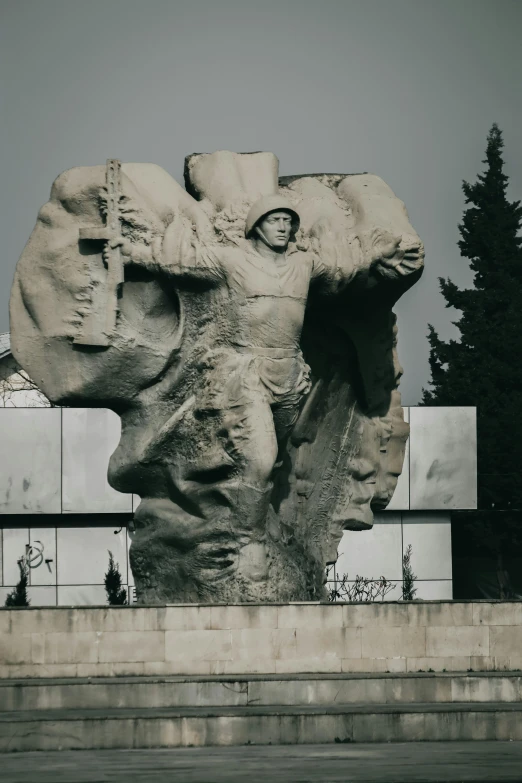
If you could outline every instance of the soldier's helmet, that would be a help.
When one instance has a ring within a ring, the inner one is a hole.
[[[250,238],[255,227],[263,217],[272,212],[284,211],[289,213],[292,218],[292,225],[291,240],[294,240],[300,224],[300,217],[296,210],[286,198],[277,194],[273,194],[261,198],[252,205],[246,218],[245,233],[246,238]]]

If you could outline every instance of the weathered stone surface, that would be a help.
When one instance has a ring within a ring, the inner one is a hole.
[[[426,656],[426,627],[406,627],[366,627],[362,629],[362,657],[371,659],[378,658],[397,658],[401,657],[412,658],[420,658]]]
[[[219,675],[255,673],[297,674],[307,672],[359,672],[498,671],[522,669],[521,630],[513,611],[514,625],[507,625],[506,605],[489,603],[487,616],[480,625],[469,625],[469,620],[483,604],[468,602],[415,602],[354,605],[306,604],[260,606],[251,604],[223,606],[213,604],[158,607],[117,607],[22,609],[0,609],[0,677],[41,677],[153,675]],[[512,602],[515,610],[521,603]]]
[[[397,386],[401,371],[397,360],[394,303],[421,275],[423,246],[409,221],[403,204],[380,178],[372,175],[311,175],[278,179],[278,160],[270,153],[216,152],[187,158],[185,191],[165,171],[151,164],[123,164],[71,169],[58,177],[19,262],[11,295],[12,350],[17,360],[52,401],[75,407],[109,407],[122,417],[122,438],[109,463],[109,483],[116,489],[143,498],[135,514],[130,560],[139,602],[211,602],[315,600],[324,597],[324,565],[335,560],[342,530],[372,527],[372,510],[387,506],[401,470],[408,427],[404,421]]]
[[[426,656],[441,657],[446,656],[473,655],[490,656],[490,635],[495,629],[490,629],[486,627],[470,626],[452,626],[438,627],[434,625],[426,629]],[[493,650],[491,654],[496,654]]]

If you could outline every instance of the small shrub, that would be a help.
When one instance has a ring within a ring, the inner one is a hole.
[[[108,550],[109,556],[109,566],[104,579],[107,600],[109,605],[127,605],[127,591],[122,586],[122,580],[119,568],[119,564],[115,563],[112,552]]]
[[[29,573],[29,568],[25,557],[23,557],[17,562],[20,570],[20,579],[13,591],[10,592],[7,596],[5,602],[5,607],[27,607],[30,605],[30,601],[27,592]]]
[[[357,575],[354,582],[348,582],[348,574],[344,574],[342,578],[334,583],[334,587],[327,587],[330,602],[342,601],[351,602],[374,602],[379,600],[384,601],[385,596],[397,587],[383,576],[378,579],[364,577]]]
[[[414,587],[414,583],[417,578],[413,571],[411,564],[412,545],[409,544],[403,556],[403,576],[402,599],[405,601],[412,601],[418,589]]]

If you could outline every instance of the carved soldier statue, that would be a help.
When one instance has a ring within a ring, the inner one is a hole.
[[[131,560],[139,600],[304,600],[322,597],[325,563],[334,561],[341,531],[372,526],[371,509],[386,505],[399,473],[407,433],[396,388],[401,371],[395,355],[396,332],[391,306],[422,272],[423,248],[400,203],[378,177],[327,175],[278,182],[273,155],[217,153],[187,159],[187,194],[157,166],[123,165],[114,201],[114,162],[110,163],[104,189],[100,167],[72,170],[58,179],[20,262],[13,290],[11,310],[14,352],[21,364],[57,403],[111,406],[122,418],[122,440],[110,463],[109,480],[115,488],[142,496],[134,521]],[[91,226],[94,219],[111,215],[111,231]],[[38,278],[45,298],[38,297],[29,271]]]

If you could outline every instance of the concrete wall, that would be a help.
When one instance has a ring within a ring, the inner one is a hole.
[[[104,577],[108,564],[108,550],[112,552],[119,565],[123,583],[132,598],[134,583],[128,560],[129,536],[126,526],[129,516],[107,515],[102,522],[95,524],[96,517],[88,516],[83,523],[76,515],[73,522],[50,527],[41,524],[41,517],[32,518],[32,526],[7,527],[0,531],[0,606],[19,579],[17,562],[24,554],[29,560],[29,598],[33,606],[99,605],[105,603]],[[377,578],[383,575],[395,584],[387,600],[396,600],[401,597],[402,581],[402,555],[409,543],[413,546],[412,565],[416,576],[417,598],[432,599],[448,599],[452,598],[451,533],[449,515],[442,513],[385,512],[376,516],[374,530],[359,533],[348,531],[344,535],[339,548],[339,561],[329,573],[329,587],[334,588],[344,573],[352,580],[358,575]]]
[[[89,517],[83,524],[76,522],[75,526],[4,528],[0,533],[0,544],[3,537],[3,544],[0,561],[4,564],[0,574],[0,605],[4,604],[7,595],[19,579],[18,560],[25,555],[29,562],[29,598],[32,606],[102,605],[106,603],[104,577],[109,561],[108,550],[112,552],[120,570],[124,587],[132,593],[133,580],[128,561],[128,549],[130,542],[124,520],[118,521],[118,516],[114,515],[113,522],[95,525]]]
[[[110,489],[106,479],[108,461],[118,442],[120,433],[120,420],[113,412],[103,409],[76,409],[10,408],[0,410],[0,514],[61,513],[120,513],[132,511],[133,498]],[[450,511],[454,509],[471,509],[476,507],[476,413],[475,408],[405,408],[405,418],[410,421],[411,430],[404,468],[394,496],[386,511]]]
[[[336,589],[340,579],[346,574],[348,583],[353,583],[357,575],[377,579],[383,576],[394,585],[386,600],[398,600],[402,593],[402,560],[407,548],[411,545],[411,565],[416,577],[415,586],[417,590],[414,598],[431,599],[451,599],[453,595],[452,578],[451,523],[449,512],[390,512],[386,511],[376,515],[373,530],[357,532],[346,530],[339,546],[339,557],[337,563],[328,571],[329,587]]]
[[[0,533],[0,606],[19,579],[17,562],[24,554],[30,560],[29,595],[32,606],[100,605],[105,603],[106,597],[103,584],[110,550],[118,563],[124,586],[133,598],[133,579],[128,560],[129,536],[126,525],[130,516],[106,515],[101,523],[94,523],[100,517],[88,516],[83,523],[77,515],[68,525],[66,519],[57,527],[42,526],[40,517],[32,518],[32,526],[5,527]],[[383,575],[395,585],[387,599],[394,601],[402,595],[402,556],[408,544],[412,543],[412,564],[416,577],[417,599],[452,599],[451,534],[449,515],[439,512],[385,512],[376,516],[374,530],[362,532],[346,531],[339,547],[339,559],[335,567],[329,571],[329,587],[335,589],[340,578],[346,573],[352,582],[356,575],[377,578]]]
[[[59,514],[132,513],[133,497],[117,492],[110,487],[106,478],[109,458],[118,444],[121,429],[120,418],[107,409],[32,408],[0,408],[0,514]]]
[[[0,677],[53,677],[152,674],[156,675],[337,672],[368,672],[517,670],[522,668],[522,602],[416,602],[375,604],[313,604],[210,606],[206,605],[147,607],[0,610]]]
[[[61,456],[62,452],[61,433],[62,411],[58,409],[41,408],[9,409],[0,409],[0,431],[1,435],[0,462],[0,514],[55,514],[61,512]]]
[[[472,407],[404,407],[405,419],[410,425],[410,435],[406,451],[404,468],[387,511],[424,511],[444,511],[474,509],[477,504],[477,468],[476,409]]]
[[[409,464],[410,479],[409,510],[460,509],[476,509],[477,499],[477,475],[476,408],[462,407],[441,407],[439,408],[409,408],[410,433]]]

